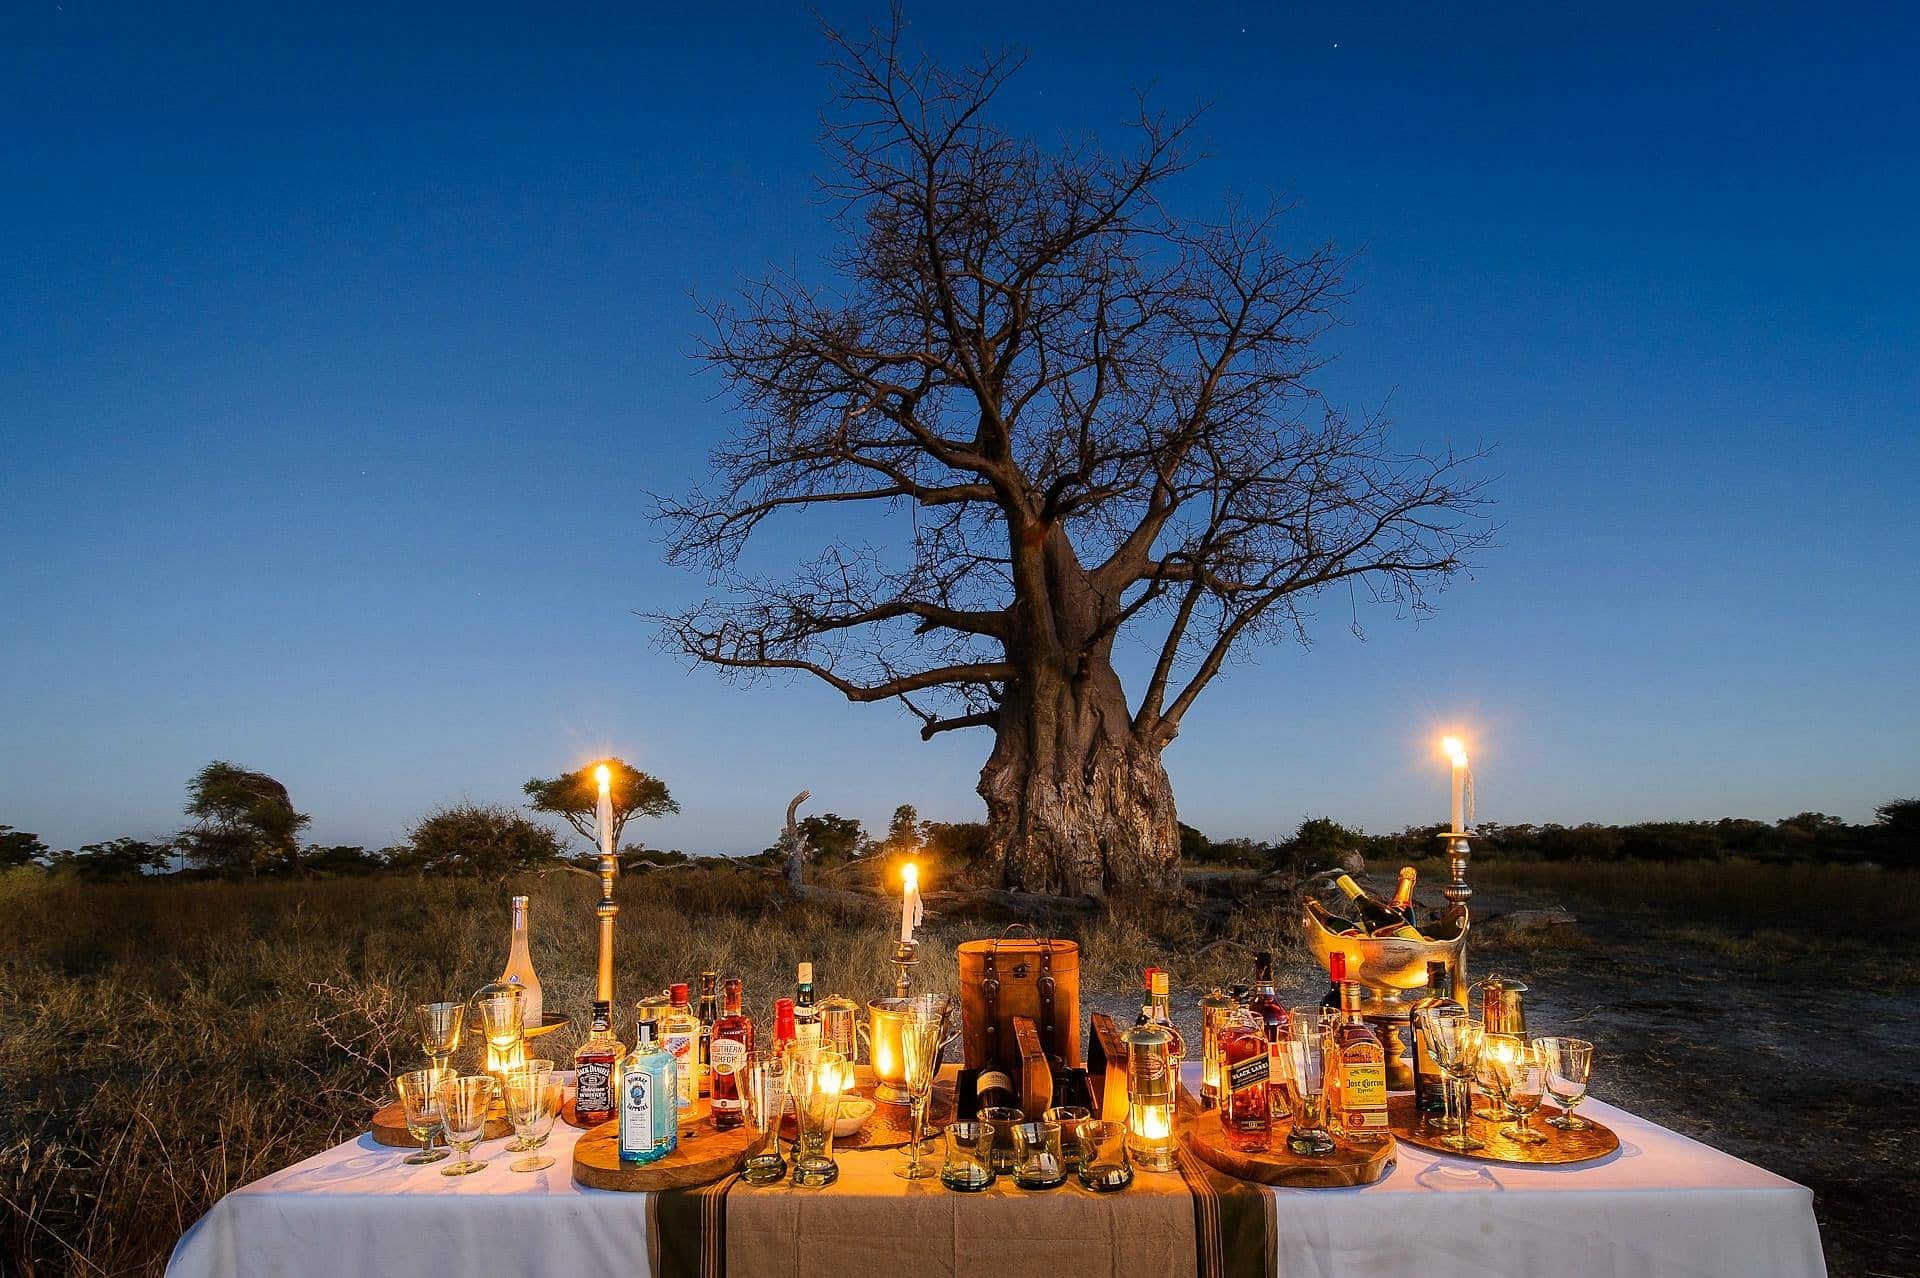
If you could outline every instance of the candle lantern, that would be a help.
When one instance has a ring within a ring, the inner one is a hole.
[[[1126,1147],[1135,1165],[1145,1170],[1165,1172],[1175,1169],[1173,1133],[1177,1082],[1171,1056],[1172,1035],[1164,1026],[1151,1022],[1133,1026],[1122,1036],[1127,1048],[1127,1083]]]
[[[1228,1016],[1239,1004],[1217,987],[1199,1001],[1202,1017],[1202,1103],[1206,1105],[1217,1104],[1223,1094],[1221,1057],[1219,1033]]]

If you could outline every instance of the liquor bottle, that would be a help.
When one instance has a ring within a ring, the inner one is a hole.
[[[784,1058],[789,1047],[796,1041],[796,1019],[793,999],[783,998],[775,1000],[775,1024],[772,1051],[776,1059]]]
[[[719,1015],[719,1008],[717,990],[718,974],[710,969],[700,973],[699,982],[700,991],[696,1012],[701,1026],[696,1047],[696,1064],[699,1094],[710,1095],[710,1047],[713,1026]]]
[[[657,1043],[654,1023],[642,1019],[636,1025],[636,1045],[625,1057],[619,1075],[618,1155],[623,1163],[643,1164],[658,1161],[676,1148],[678,1133],[678,1064],[674,1056]]]
[[[1343,951],[1335,951],[1328,955],[1328,966],[1330,983],[1328,991],[1321,1000],[1321,1007],[1338,1012],[1341,1006],[1341,986],[1345,979],[1347,964],[1347,954]]]
[[[1335,1031],[1333,1048],[1338,1075],[1338,1124],[1352,1142],[1377,1144],[1388,1133],[1388,1119],[1384,1048],[1380,1040],[1361,1015],[1362,987],[1356,982],[1343,979],[1340,985],[1342,1020]]]
[[[1153,975],[1161,969],[1151,966],[1143,969],[1142,1004],[1140,1012],[1135,1022],[1136,1025],[1143,1025],[1153,1022]]]
[[[976,1110],[991,1108],[1009,1108],[1018,1109],[1022,1107],[1020,1094],[1014,1087],[1011,1077],[997,1064],[990,1064],[978,1073],[975,1080]]]
[[[1417,874],[1415,867],[1406,866],[1401,868],[1395,893],[1390,904],[1399,914],[1404,922],[1410,926],[1414,925],[1414,902],[1413,897]]]
[[[1292,1116],[1287,1090],[1291,1075],[1288,1041],[1291,1018],[1286,1004],[1278,995],[1273,983],[1271,951],[1259,951],[1255,957],[1254,989],[1247,1002],[1248,1010],[1260,1019],[1269,1049],[1268,1093],[1271,1113],[1274,1118],[1286,1118]]]
[[[529,897],[517,894],[511,899],[512,915],[510,950],[506,965],[499,980],[500,984],[516,986],[522,990],[523,1025],[529,1031],[543,1024],[543,1003],[541,986],[530,957],[528,929]]]
[[[1170,1057],[1171,1037],[1167,1027],[1152,1018],[1126,1031],[1128,1104],[1126,1146],[1135,1166],[1151,1171],[1174,1171],[1174,1123],[1177,1071]],[[1156,973],[1156,979],[1164,980],[1165,973]]]
[[[1352,936],[1361,934],[1360,926],[1350,919],[1334,914],[1317,901],[1309,899],[1305,902],[1307,911],[1326,931],[1336,936]]]
[[[1170,989],[1168,973],[1156,967],[1153,971],[1151,1000],[1153,1015],[1153,1022],[1166,1030],[1170,1036],[1169,1056],[1176,1075],[1187,1055],[1187,1046],[1184,1037],[1173,1023],[1170,1011]]]
[[[1256,1152],[1269,1148],[1272,1118],[1269,1096],[1269,1047],[1262,1019],[1246,1007],[1236,1007],[1223,1016],[1219,1030],[1221,1082],[1221,1124],[1228,1144],[1241,1151]]]
[[[801,962],[797,968],[797,981],[794,1008],[796,1039],[800,1041],[818,1041],[820,1034],[819,1018],[814,1005],[813,975],[811,962]]]
[[[612,1007],[610,1002],[595,1001],[592,1006],[589,1037],[575,1050],[574,1059],[577,1086],[576,1103],[576,1121],[583,1126],[592,1126],[612,1120],[616,1115],[615,1074],[626,1047],[611,1032]]]
[[[1417,1113],[1442,1116],[1447,1110],[1445,1095],[1446,1079],[1436,1062],[1421,1025],[1420,1013],[1426,1009],[1438,1007],[1459,1009],[1461,1005],[1452,998],[1452,976],[1447,960],[1432,960],[1427,964],[1428,990],[1426,995],[1412,1004],[1411,1013],[1415,1108]]]
[[[1389,903],[1368,892],[1354,881],[1350,875],[1342,873],[1335,881],[1336,885],[1351,901],[1360,924],[1374,934],[1396,935],[1401,928],[1413,932],[1407,919]],[[1418,939],[1418,933],[1414,931],[1409,939]]]
[[[738,1071],[743,1068],[753,1048],[753,1024],[742,1011],[742,980],[737,977],[728,977],[724,985],[723,1011],[712,1027],[711,1050],[711,1110],[714,1129],[726,1131],[743,1123],[743,1098]]]
[[[677,1059],[679,1108],[683,1111],[693,1109],[698,1101],[698,1081],[695,1057],[701,1024],[690,1008],[688,985],[676,982],[671,988],[672,1006],[663,1023],[662,1046]]]

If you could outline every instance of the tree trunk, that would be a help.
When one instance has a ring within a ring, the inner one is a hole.
[[[1179,836],[1173,792],[1157,748],[1134,737],[1117,675],[1103,663],[1103,668],[1081,672],[1077,678],[1045,678],[1009,687],[994,751],[982,771],[978,790],[988,806],[989,848],[982,875],[988,882],[1020,891],[1099,898],[1115,887],[1173,888],[1179,881]]]

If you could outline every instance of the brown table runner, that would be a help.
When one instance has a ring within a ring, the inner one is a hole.
[[[696,1189],[664,1191],[653,1196],[649,1242],[652,1272],[662,1278],[722,1278],[810,1270],[842,1278],[897,1274],[920,1278],[1065,1278],[1254,1278],[1268,1274],[1274,1253],[1274,1202],[1267,1189],[1230,1178],[1181,1152],[1178,1175],[1138,1173],[1132,1186],[1120,1193],[1094,1194],[1073,1182],[1042,1193],[1020,1190],[1006,1176],[981,1194],[953,1194],[933,1178],[909,1183],[892,1174],[905,1156],[901,1151],[849,1151],[839,1156],[841,1180],[826,1190],[746,1186],[735,1177]]]

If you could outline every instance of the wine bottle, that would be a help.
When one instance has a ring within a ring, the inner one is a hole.
[[[1306,901],[1306,910],[1320,926],[1334,936],[1358,936],[1361,932],[1359,926],[1351,920],[1334,914],[1317,901],[1310,899]]]
[[[529,896],[517,895],[512,898],[512,916],[510,950],[505,968],[500,978],[500,984],[519,987],[523,993],[522,1022],[524,1027],[531,1030],[543,1024],[543,1003],[541,986],[530,957],[529,940]]]
[[[812,962],[801,962],[797,968],[796,995],[794,1001],[794,1011],[796,1036],[799,1041],[817,1041],[820,1036],[820,1022],[815,1006]]]
[[[1352,876],[1342,873],[1334,883],[1351,900],[1356,915],[1363,926],[1370,931],[1408,926],[1408,919],[1391,904],[1368,892],[1353,880]]]
[[[1021,1107],[1021,1099],[1008,1074],[997,1066],[989,1066],[978,1074],[976,1081],[977,1109],[1004,1107],[1017,1109]]]

